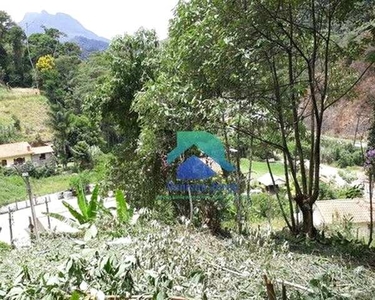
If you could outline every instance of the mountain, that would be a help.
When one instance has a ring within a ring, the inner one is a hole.
[[[50,14],[44,10],[40,13],[26,13],[23,19],[19,24],[21,26],[28,36],[34,33],[40,33],[44,32],[42,26],[49,28],[55,28],[66,34],[66,37],[62,38],[63,41],[72,41],[77,43],[82,48],[83,56],[86,56],[86,54],[94,51],[100,51],[104,50],[108,47],[109,41],[108,39],[99,36],[93,32],[87,29],[78,21],[69,15],[64,13]]]

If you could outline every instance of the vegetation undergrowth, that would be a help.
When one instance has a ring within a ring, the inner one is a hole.
[[[224,239],[213,236],[205,229],[194,229],[184,224],[166,225],[152,219],[152,214],[145,209],[135,225],[127,224],[118,225],[115,236],[111,219],[103,219],[97,223],[98,233],[96,237],[85,240],[63,236],[44,235],[31,249],[23,249],[5,253],[0,263],[0,299],[15,299],[20,297],[44,299],[68,299],[74,294],[79,298],[84,296],[119,295],[127,297],[131,295],[150,295],[158,299],[165,299],[172,296],[182,296],[193,299],[264,299],[266,295],[262,275],[266,274],[272,281],[283,280],[304,286],[306,291],[287,286],[287,293],[290,299],[371,299],[375,292],[374,269],[374,250],[358,251],[354,254],[346,252],[349,246],[345,247],[331,239],[331,242],[324,245],[314,241],[302,242],[283,233],[271,234],[267,231],[253,230],[246,236],[239,236],[233,233],[231,238]],[[280,296],[281,288],[276,284],[277,296]]]

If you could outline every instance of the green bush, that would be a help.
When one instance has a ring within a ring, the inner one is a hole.
[[[256,194],[251,196],[251,200],[250,217],[251,220],[270,220],[282,216],[279,205],[277,201],[276,196],[263,193],[261,194]],[[286,203],[286,199],[280,194],[282,201]]]
[[[363,189],[359,186],[357,184],[357,186],[342,188],[344,189],[339,189],[337,193],[337,198],[344,199],[350,199],[359,198],[363,196]]]
[[[323,163],[330,164],[337,163],[339,167],[344,168],[348,166],[352,166],[356,165],[358,166],[362,166],[364,161],[363,158],[363,154],[361,149],[357,147],[353,146],[353,144],[349,142],[342,141],[331,139],[322,139],[321,156],[321,160]]]
[[[7,251],[10,251],[11,250],[11,246],[4,242],[0,241],[0,253]]]
[[[363,191],[361,187],[359,186],[350,187],[350,186],[345,187],[341,188],[335,188],[325,183],[321,183],[320,186],[319,200],[343,199],[349,199],[358,198],[363,196]]]
[[[56,169],[54,165],[35,166],[32,162],[28,162],[18,167],[18,169],[22,172],[28,172],[30,176],[37,179],[50,177],[51,176],[57,175]],[[19,175],[18,171],[15,168],[11,167],[12,168],[5,168],[2,170],[2,174],[6,176],[15,176]]]
[[[336,199],[337,197],[337,193],[336,189],[329,185],[325,183],[321,182],[320,184],[319,195],[319,200],[325,200]]]
[[[56,175],[56,170],[54,166],[49,165],[45,165],[45,166],[38,167],[34,167],[29,173],[31,177],[39,179],[40,178],[44,178]]]
[[[340,152],[340,157],[337,163],[340,168],[344,168],[348,166],[353,166],[354,164],[354,162],[352,154],[350,152],[343,150],[345,151]]]
[[[350,183],[357,179],[357,178],[356,174],[348,170],[339,170],[338,173],[338,175],[348,183]]]
[[[86,191],[88,191],[88,186],[90,183],[91,179],[91,175],[89,171],[86,170],[72,177],[69,184],[70,188],[76,193],[82,188]]]

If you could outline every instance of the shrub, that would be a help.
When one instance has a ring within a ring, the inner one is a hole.
[[[11,250],[11,246],[4,242],[0,241],[0,253],[3,252]]]
[[[256,194],[251,196],[251,198],[250,219],[261,220],[267,219],[269,220],[281,216],[279,205],[276,200],[275,196],[274,196],[264,193],[261,194]],[[280,195],[282,199],[283,199],[282,195]]]
[[[20,166],[18,166],[18,169],[22,172],[28,172],[31,177],[36,178],[36,179],[49,177],[57,174],[55,166],[53,165],[36,166],[31,162],[28,162]],[[17,170],[15,168],[11,167],[12,168],[4,168],[1,172],[6,176],[15,176],[19,175]]]
[[[337,192],[334,188],[329,185],[325,183],[321,182],[320,184],[319,197],[320,200],[325,200],[336,199],[337,197]]]
[[[331,164],[337,161],[338,167],[344,168],[348,166],[352,166],[356,165],[358,166],[362,166],[364,161],[363,158],[363,154],[361,150],[357,147],[353,146],[353,144],[348,142],[339,141],[331,139],[323,139],[322,142],[322,149],[321,147],[322,162],[327,164]]]
[[[363,196],[363,189],[358,185],[351,187],[347,187],[343,189],[340,189],[337,193],[337,198],[343,198],[348,199],[359,198]]]
[[[355,175],[354,173],[349,171],[350,170],[339,170],[338,173],[338,175],[348,183],[350,183],[357,179],[356,173]]]
[[[76,193],[82,188],[86,191],[88,191],[88,186],[90,182],[90,173],[86,170],[82,172],[71,178],[70,181],[69,185],[72,190]]]
[[[353,166],[354,165],[354,161],[353,156],[349,151],[344,150],[340,152],[340,157],[337,162],[337,163],[340,168],[344,168],[349,166]]]
[[[39,179],[39,178],[43,178],[50,177],[56,175],[56,170],[54,166],[50,165],[43,165],[45,166],[38,167],[34,167],[33,166],[32,171],[29,172],[30,176]]]

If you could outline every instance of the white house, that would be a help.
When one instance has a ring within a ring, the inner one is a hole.
[[[16,143],[4,144],[0,145],[0,161],[2,167],[10,167],[14,165],[21,165],[27,162],[31,162],[35,165],[40,166],[48,164],[53,163],[54,159],[54,151],[50,145],[47,145],[39,147],[32,147],[29,143],[25,142],[20,142]]]
[[[342,223],[346,220],[351,222],[353,226],[361,236],[366,236],[368,233],[370,221],[370,203],[363,199],[339,199],[335,200],[324,200],[316,201],[314,207],[314,226],[322,226]]]

